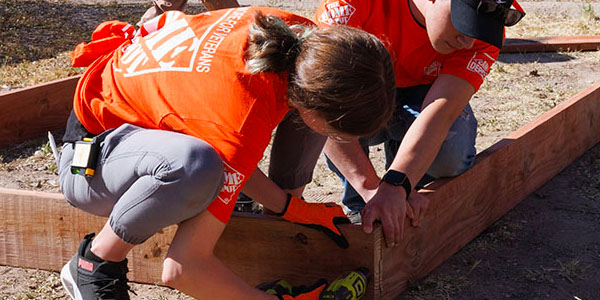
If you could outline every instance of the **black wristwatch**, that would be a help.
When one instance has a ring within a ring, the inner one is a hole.
[[[407,200],[412,190],[412,187],[410,182],[408,178],[404,173],[390,169],[385,174],[382,178],[380,182],[380,183],[385,182],[395,186],[400,186],[404,188],[406,192],[406,198]]]

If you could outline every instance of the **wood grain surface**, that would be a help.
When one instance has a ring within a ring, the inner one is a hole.
[[[0,147],[4,147],[8,145],[17,143],[42,136],[48,131],[57,130],[63,130],[68,116],[72,106],[73,97],[79,76],[75,76],[26,88],[0,94],[0,137]]]
[[[383,281],[373,255],[381,241],[381,231],[377,230],[375,234],[367,235],[356,225],[342,225],[342,231],[351,245],[348,249],[341,249],[321,232],[273,217],[260,215],[236,214],[231,220],[216,247],[215,254],[233,271],[252,285],[284,278],[292,284],[310,285],[320,278],[332,280],[343,272],[364,266],[373,272],[373,280],[379,282]],[[85,234],[100,231],[107,218],[93,216],[68,205],[61,194],[26,191],[0,188],[0,210],[4,216],[0,221],[0,265],[6,265],[57,271],[74,255]],[[128,257],[130,272],[127,278],[136,282],[160,284],[162,262],[177,227],[172,225],[139,246],[135,247]],[[372,284],[368,286],[367,299],[380,299],[380,292]]]
[[[516,53],[539,52],[573,51],[582,51],[599,50],[600,44],[600,35],[596,35],[592,36],[569,36],[547,37],[515,38],[507,38],[501,50],[501,53]]]

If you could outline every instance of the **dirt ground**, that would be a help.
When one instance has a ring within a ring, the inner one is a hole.
[[[522,201],[519,205],[426,277],[413,283],[400,299],[600,299],[600,145],[597,145],[537,191]],[[8,90],[77,73],[82,70],[68,68],[65,51],[84,39],[99,21],[115,18],[135,22],[147,7],[148,1],[133,0],[104,3],[100,0],[56,1],[24,1],[0,0],[0,28],[6,28],[0,36],[0,90]],[[484,84],[471,102],[479,122],[477,149],[481,151],[600,78],[600,52],[567,52],[545,54],[502,54]],[[584,1],[521,1],[528,14],[521,24],[507,31],[507,37],[598,34],[600,26],[600,3]],[[45,139],[36,140],[0,150],[0,186],[41,191],[58,191],[55,165]],[[0,266],[0,299],[67,299],[60,284],[58,273]],[[312,183],[305,194],[316,197],[338,197],[342,191],[341,184],[320,160]],[[281,7],[310,17],[317,0],[285,1],[281,0],[245,1],[241,4],[264,5]],[[184,299],[188,297],[164,287],[134,284],[133,289],[139,294],[133,299]],[[24,18],[11,18],[18,3],[34,14],[36,10],[45,12],[30,20],[37,26],[14,26]],[[376,146],[372,150],[372,159],[379,172],[383,172],[382,149]],[[41,21],[44,16],[58,20],[59,26],[51,26]],[[202,10],[197,1],[191,1],[190,14]],[[264,168],[268,163],[267,156],[259,167]],[[65,23],[70,30],[65,32]],[[45,34],[37,33],[41,28]]]

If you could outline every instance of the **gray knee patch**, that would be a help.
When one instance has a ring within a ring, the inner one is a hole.
[[[181,170],[173,170],[179,175],[178,182],[178,196],[181,198],[177,200],[181,206],[187,209],[197,210],[196,214],[204,210],[215,198],[219,192],[223,184],[224,171],[222,161],[219,155],[211,146],[204,142],[199,141],[190,145],[181,154]]]

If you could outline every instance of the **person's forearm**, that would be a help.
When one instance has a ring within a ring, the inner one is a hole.
[[[407,132],[389,169],[400,171],[406,174],[413,188],[424,175],[433,162],[438,153],[451,125],[446,124],[440,120],[436,119],[428,114],[428,109],[433,109],[439,103],[434,103],[425,109],[417,119],[413,123]]]
[[[264,174],[258,167],[252,174],[241,191],[254,200],[260,203],[270,210],[276,213],[280,213],[284,210],[287,200],[287,193],[279,187]]]
[[[390,168],[405,173],[414,187],[427,171],[435,159],[452,125],[460,115],[474,93],[474,89],[469,83],[462,79],[451,75],[440,75],[429,91],[425,99],[421,113],[415,120],[405,135]]]
[[[367,200],[364,194],[366,190],[376,189],[379,183],[379,178],[374,168],[366,154],[363,151],[358,141],[346,142],[338,142],[331,139],[328,139],[325,145],[324,150],[325,153],[342,174],[361,196]]]

